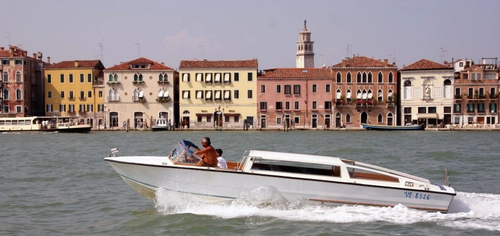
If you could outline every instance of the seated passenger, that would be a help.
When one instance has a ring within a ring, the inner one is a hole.
[[[226,160],[222,157],[223,151],[219,148],[215,150],[217,153],[218,166],[219,168],[223,168],[227,169],[228,168]]]

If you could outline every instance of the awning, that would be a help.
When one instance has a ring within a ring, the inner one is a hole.
[[[225,99],[229,99],[230,95],[230,91],[226,91],[223,93],[225,93],[224,97]]]
[[[168,90],[165,90],[163,94],[163,97],[167,98],[168,96],[169,98],[169,94]]]
[[[188,99],[189,97],[189,91],[184,91],[183,93],[183,97],[184,99]]]
[[[342,93],[338,92],[336,94],[336,99],[341,99],[341,94]]]
[[[228,73],[226,73],[224,77],[224,82],[230,82],[230,74]]]
[[[220,91],[216,91],[215,94],[215,99],[220,99]]]
[[[203,96],[202,97],[203,92],[201,91],[197,91],[197,95],[196,98],[202,98]]]
[[[206,79],[205,77],[206,81],[207,82],[211,82],[211,74],[209,73],[210,74],[206,74]]]
[[[362,95],[362,99],[367,99],[367,93],[363,93]]]
[[[185,73],[183,75],[183,82],[188,82],[188,78],[189,74]]]
[[[346,97],[347,99],[351,99],[351,92],[348,92]]]
[[[240,115],[240,113],[224,113],[224,116],[230,116],[239,117]]]
[[[373,94],[372,93],[368,93],[368,99],[372,99],[373,98]]]
[[[140,98],[144,97],[144,93],[141,89],[141,91],[139,91],[139,96],[138,94],[139,98]]]
[[[215,82],[220,82],[220,81],[221,77],[220,79],[221,75],[220,73],[216,73],[215,78]]]
[[[356,97],[358,99],[362,99],[362,94],[360,93],[358,93]]]
[[[203,74],[199,73],[195,76],[197,76],[196,79],[197,83],[198,82],[202,81],[202,75]]]
[[[206,91],[206,97],[205,95],[206,99],[211,99],[211,92],[213,91]]]
[[[419,113],[418,115],[417,113],[417,118],[423,118],[438,119],[439,117],[437,113]]]
[[[158,94],[158,97],[163,97],[164,91],[162,90],[160,90]]]

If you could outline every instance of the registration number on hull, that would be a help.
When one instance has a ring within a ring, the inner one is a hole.
[[[405,197],[408,198],[412,198],[426,200],[430,200],[431,196],[432,195],[424,193],[404,192]]]

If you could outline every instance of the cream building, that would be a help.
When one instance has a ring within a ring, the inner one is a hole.
[[[174,69],[157,62],[142,57],[137,59],[114,66],[104,70],[105,88],[105,124],[107,129],[123,129],[127,128],[131,129],[144,130],[150,129],[157,118],[161,117],[169,119],[173,125],[174,121],[174,103],[172,98],[174,97],[174,82],[178,74]]]
[[[201,128],[205,129],[210,128],[222,129],[227,128],[236,129],[253,128],[257,122],[256,118],[257,114],[257,76],[258,62],[256,58],[251,60],[215,61],[200,60],[181,61],[179,69],[180,78],[179,81],[179,95],[180,126],[183,128]]]
[[[401,115],[403,124],[411,123],[416,124],[422,124],[428,127],[435,127],[442,124],[444,125],[452,123],[453,106],[454,98],[453,90],[454,78],[454,69],[450,66],[441,64],[424,59],[405,67],[400,70],[401,78],[400,88],[401,94]]]

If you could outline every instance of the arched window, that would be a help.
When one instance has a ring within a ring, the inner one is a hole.
[[[378,102],[382,102],[383,100],[383,94],[382,90],[379,89],[378,92],[378,97],[377,95],[378,99]]]
[[[190,113],[190,111],[188,110],[184,110],[183,113],[183,115],[189,115]]]
[[[388,113],[387,118],[387,125],[393,125],[393,114],[392,113]]]
[[[9,80],[8,72],[4,71],[3,76],[3,82],[8,82]]]
[[[158,79],[158,81],[162,82],[163,80],[163,74],[159,74]]]
[[[349,83],[352,83],[352,76],[350,72],[348,72],[347,75],[347,81],[345,82]]]
[[[348,113],[346,116],[346,123],[351,123],[351,115]]]
[[[373,81],[372,77],[372,73],[370,71],[368,74],[368,83],[372,83]]]
[[[361,83],[361,74],[359,71],[357,74],[357,83]]]
[[[393,83],[393,74],[391,71],[389,74],[389,81],[387,82],[392,83]]]
[[[412,99],[411,92],[412,88],[412,84],[410,80],[406,80],[404,83],[404,89],[403,94],[404,92],[403,97],[405,99]]]
[[[377,118],[377,122],[379,123],[383,123],[383,118],[382,114],[378,114]]]
[[[139,78],[138,74],[134,74],[134,82],[138,82]]]
[[[21,73],[22,72],[18,71],[16,73],[16,82],[22,82]]]
[[[393,102],[393,95],[392,97],[393,93],[392,89],[388,91],[387,101],[389,101]]]
[[[116,74],[114,74],[114,82],[117,82],[118,80],[118,75]]]
[[[112,82],[113,80],[113,75],[111,74],[109,74],[109,82]]]
[[[383,76],[382,72],[379,72],[378,75],[378,83],[383,83]]]
[[[336,77],[337,83],[341,83],[341,79],[342,77],[340,72],[337,72],[337,73]]]
[[[3,91],[3,99],[5,100],[9,100],[9,92],[7,88],[6,87]]]
[[[21,89],[17,89],[16,92],[16,100],[22,100],[22,94]]]
[[[362,81],[363,83],[367,83],[367,76],[366,72],[363,72],[362,77]]]

